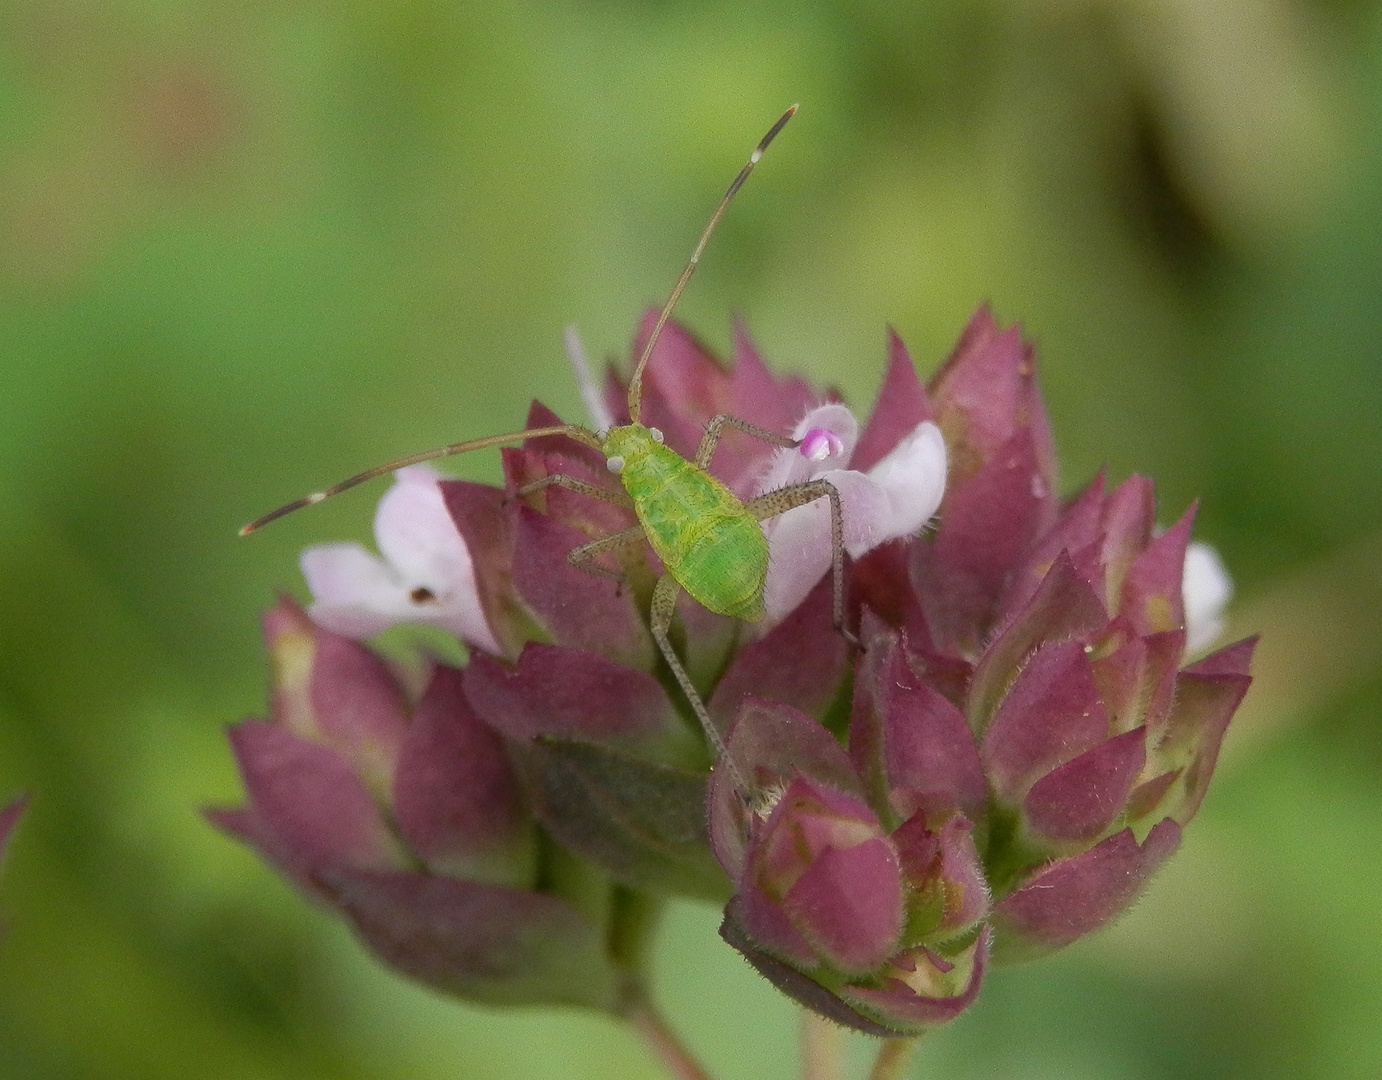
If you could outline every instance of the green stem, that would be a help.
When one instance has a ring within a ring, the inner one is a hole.
[[[643,979],[647,972],[654,935],[665,905],[664,901],[643,891],[617,885],[611,890],[610,899],[608,949],[614,962],[637,979]]]
[[[901,1080],[906,1069],[919,1043],[919,1039],[893,1039],[885,1040],[867,1080]]]
[[[712,1080],[695,1059],[645,992],[639,989],[633,993],[624,1012],[625,1017],[676,1080]]]
[[[808,1009],[802,1009],[801,1039],[803,1063],[802,1080],[839,1080],[842,1071],[845,1029]]]

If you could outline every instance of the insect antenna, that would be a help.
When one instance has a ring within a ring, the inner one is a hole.
[[[598,450],[602,446],[597,436],[584,428],[574,425],[554,425],[470,440],[410,455],[369,469],[348,478],[326,489],[305,496],[276,509],[242,527],[238,534],[245,536],[274,521],[298,510],[318,503],[377,477],[407,466],[476,450],[518,442],[531,438],[554,435],[566,435]]]
[[[666,323],[687,285],[712,234],[732,199],[745,182],[769,145],[800,107],[794,104],[780,117],[759,142],[748,160],[729,186],[710,218],[687,264],[658,317],[639,357],[629,385],[628,404],[630,418],[633,423],[640,423],[641,405],[641,379],[656,343]]]

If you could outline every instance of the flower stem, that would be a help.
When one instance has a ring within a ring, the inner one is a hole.
[[[646,993],[637,992],[623,1011],[625,1017],[676,1080],[712,1080],[691,1054]]]
[[[901,1080],[906,1069],[919,1043],[919,1039],[889,1039],[883,1043],[868,1080]]]
[[[839,1080],[843,1063],[844,1029],[809,1009],[802,1009],[801,1042],[803,1063],[802,1080]]]

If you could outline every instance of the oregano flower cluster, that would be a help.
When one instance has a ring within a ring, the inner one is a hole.
[[[953,1018],[974,999],[988,966],[1043,956],[1108,923],[1132,903],[1200,807],[1226,727],[1249,684],[1250,640],[1195,659],[1217,630],[1229,583],[1212,551],[1190,541],[1193,509],[1162,529],[1149,480],[1097,478],[1063,501],[1031,347],[981,309],[939,371],[925,384],[895,335],[878,401],[863,424],[842,401],[769,371],[741,330],[728,368],[673,322],[658,341],[643,383],[643,420],[690,458],[710,417],[727,412],[800,443],[775,449],[728,430],[711,468],[741,498],[820,477],[840,491],[848,565],[847,626],[858,645],[832,627],[830,516],[823,500],[764,523],[770,554],[763,623],[741,623],[679,599],[674,644],[727,749],[718,763],[648,630],[648,597],[661,568],[647,546],[626,548],[592,574],[567,562],[572,548],[634,525],[631,510],[556,486],[519,498],[523,486],[556,473],[608,488],[618,484],[598,450],[558,435],[503,450],[504,487],[446,479],[426,466],[401,470],[376,513],[377,555],[351,543],[311,547],[301,558],[313,603],[282,600],[264,619],[274,680],[269,716],[231,730],[249,802],[212,818],[347,921],[384,962],[441,990],[489,1003],[575,1003],[630,1016],[646,999],[644,945],[661,899],[685,895],[725,905],[721,935],[783,992],[829,1019],[880,1036],[916,1036]],[[441,627],[468,647],[464,667],[429,658],[403,668],[372,651],[368,638],[403,621]],[[609,416],[620,419],[625,388],[612,371],[603,389]],[[530,427],[561,423],[535,403]]]

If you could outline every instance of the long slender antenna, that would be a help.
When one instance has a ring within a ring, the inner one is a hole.
[[[628,405],[631,422],[639,423],[641,413],[641,379],[654,347],[666,323],[688,283],[711,236],[732,199],[747,179],[769,145],[799,108],[795,103],[783,114],[758,143],[749,159],[732,182],[717,206],[703,232],[684,270],[661,311],[636,365],[629,386]]]
[[[364,471],[321,491],[310,494],[280,507],[242,527],[238,534],[245,536],[276,520],[305,507],[314,505],[381,475],[412,465],[449,456],[537,437],[556,435],[567,435],[599,450],[601,446],[598,437],[584,428],[574,425],[554,425],[466,441],[410,455]]]

